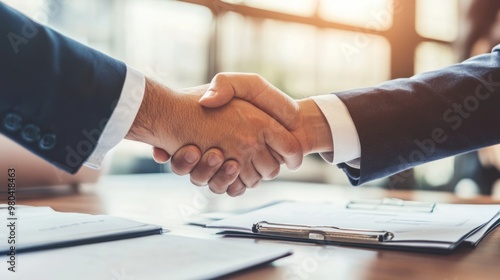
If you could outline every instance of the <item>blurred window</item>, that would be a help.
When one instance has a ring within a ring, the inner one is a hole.
[[[424,37],[450,42],[456,39],[458,30],[457,28],[458,24],[457,23],[458,13],[457,0],[441,0],[437,1],[433,0],[417,0],[416,4],[416,29],[419,34]]]
[[[320,0],[321,5],[319,11],[320,16],[327,20],[335,22],[339,22],[364,28],[368,28],[378,30],[384,30],[389,29],[392,25],[393,3],[391,0],[357,0],[353,1],[339,0]]]
[[[222,0],[225,2],[233,4],[241,4],[249,6],[266,10],[275,11],[285,13],[301,15],[306,16],[310,16],[315,12],[316,1],[306,0],[286,0],[288,1],[280,0]]]
[[[317,52],[319,68],[317,81],[318,83],[318,93],[325,93],[375,85],[384,81],[390,78],[390,44],[384,37],[375,35],[363,34],[330,29],[328,30],[323,30],[320,36],[321,40],[321,45]],[[358,36],[363,38],[359,40],[360,44],[351,43]]]
[[[208,66],[209,46],[213,16],[209,9],[201,6],[174,1],[148,0],[128,0],[124,8],[120,33],[124,36],[121,46],[124,48],[124,59],[129,64],[141,70],[147,74],[175,88],[202,85],[207,80],[209,65]]]
[[[456,62],[456,56],[451,46],[444,44],[432,42],[421,42],[417,47],[415,58],[415,73],[419,73],[433,70],[441,68]]]

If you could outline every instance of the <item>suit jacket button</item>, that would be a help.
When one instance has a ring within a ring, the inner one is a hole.
[[[43,150],[49,150],[53,149],[56,143],[56,135],[54,134],[46,134],[42,136],[39,142],[39,147]]]
[[[33,142],[39,140],[41,137],[40,132],[40,128],[36,125],[32,124],[28,124],[22,129],[21,134],[22,138],[27,142]]]
[[[22,118],[20,115],[12,113],[8,113],[10,114],[7,114],[5,118],[4,117],[3,126],[9,131],[14,132],[20,130],[22,126]]]

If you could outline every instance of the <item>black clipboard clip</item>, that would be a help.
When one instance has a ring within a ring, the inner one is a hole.
[[[392,211],[417,212],[432,213],[437,203],[433,202],[407,201],[395,198],[384,198],[382,199],[363,199],[351,200],[346,206],[347,209],[371,210]]]
[[[295,238],[305,240],[333,242],[370,244],[376,244],[392,240],[395,237],[393,233],[386,231],[341,228],[330,226],[320,226],[298,225],[279,223],[270,223],[266,221],[261,221],[253,225],[252,230],[255,234],[256,233],[278,237]]]

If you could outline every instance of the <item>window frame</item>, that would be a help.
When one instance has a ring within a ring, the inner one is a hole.
[[[227,12],[233,12],[248,17],[264,19],[271,19],[286,22],[300,23],[320,28],[346,31],[380,36],[384,38],[389,42],[390,48],[390,79],[405,77],[409,77],[414,75],[416,50],[418,45],[423,42],[434,42],[450,46],[452,43],[442,40],[423,37],[416,32],[416,1],[395,1],[397,4],[397,12],[393,5],[391,13],[393,15],[392,26],[385,30],[377,30],[369,27],[363,28],[356,26],[323,19],[318,13],[320,0],[316,0],[316,5],[315,12],[310,16],[303,16],[272,11],[249,6],[242,4],[225,2],[221,0],[179,0],[179,1],[203,6],[211,10],[215,20],[215,25],[212,33],[210,37],[209,65],[207,81],[220,71],[217,62],[218,53],[216,48],[217,36],[217,19],[223,14]]]

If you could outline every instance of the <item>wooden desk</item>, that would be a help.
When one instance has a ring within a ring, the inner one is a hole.
[[[375,198],[388,197],[452,203],[500,203],[488,197],[482,197],[466,200],[460,199],[450,194],[413,191],[387,191],[358,187],[349,187],[283,182],[265,182],[256,189],[250,189],[243,197],[231,198],[225,195],[213,195],[204,188],[198,188],[191,185],[188,178],[167,174],[152,175],[114,176],[105,177],[96,185],[83,185],[79,194],[70,194],[62,190],[38,193],[43,197],[32,198],[32,194],[20,192],[17,199],[18,204],[38,205],[50,206],[59,211],[73,211],[96,214],[110,214],[162,225],[172,230],[172,234],[180,234],[205,238],[216,238],[211,230],[184,225],[187,217],[192,214],[215,211],[224,211],[255,206],[278,199],[286,199],[308,201],[326,201],[344,202],[352,198]],[[500,229],[497,229],[484,239],[477,249],[461,248],[448,255],[443,255],[337,246],[327,246],[247,239],[241,239],[241,242],[268,243],[295,249],[294,255],[277,261],[270,265],[249,270],[232,275],[229,279],[409,279],[429,279],[452,280],[477,279],[500,279]]]

